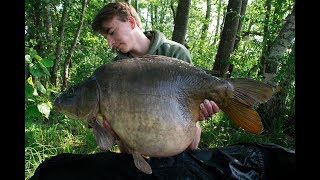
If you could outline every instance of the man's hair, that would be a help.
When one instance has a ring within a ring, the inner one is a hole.
[[[95,33],[103,33],[103,31],[102,22],[111,20],[115,17],[116,17],[121,21],[125,22],[128,20],[129,16],[132,16],[135,20],[137,24],[138,27],[142,29],[142,26],[140,18],[133,6],[126,2],[115,2],[113,3],[109,3],[102,8],[96,15],[94,19],[92,24],[92,28]]]

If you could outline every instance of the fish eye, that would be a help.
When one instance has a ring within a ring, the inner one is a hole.
[[[70,96],[72,96],[74,93],[74,88],[73,87],[69,88],[69,90],[67,91],[67,95]]]

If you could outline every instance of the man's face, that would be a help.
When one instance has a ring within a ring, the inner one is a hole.
[[[105,30],[103,34],[102,34],[108,42],[108,45],[113,49],[115,49],[122,52],[122,53],[126,53],[130,51],[132,49],[133,45],[133,40],[132,35],[133,37],[132,29],[133,31],[130,21],[123,22],[117,19],[117,17],[115,17],[111,20],[102,22],[102,25]]]

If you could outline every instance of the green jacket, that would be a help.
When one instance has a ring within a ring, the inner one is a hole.
[[[151,40],[151,45],[147,53],[147,54],[154,55],[162,55],[176,58],[180,59],[189,63],[192,63],[191,58],[190,52],[186,49],[187,48],[179,43],[166,39],[166,38],[160,31],[154,30],[155,31],[151,31],[145,32],[146,36]],[[133,58],[129,53],[123,54],[125,53],[117,52],[119,54],[113,59],[116,60],[125,59],[129,58]]]

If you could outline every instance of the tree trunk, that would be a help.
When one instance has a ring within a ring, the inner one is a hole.
[[[47,51],[51,57],[51,54],[52,56],[54,50],[53,49],[53,31],[51,17],[52,12],[51,11],[50,4],[48,4],[50,3],[46,4],[44,9],[45,13],[45,27],[47,34],[46,32],[47,47],[48,45]]]
[[[271,74],[271,78],[276,73],[279,65],[279,59],[282,58],[285,52],[291,44],[293,41],[295,37],[295,7],[293,7],[293,9],[291,13],[287,16],[284,24],[279,34],[276,38],[272,44],[270,48],[270,51],[267,57],[265,67],[266,67],[264,73],[265,77]]]
[[[238,46],[241,39],[241,35],[242,25],[243,18],[245,15],[247,4],[248,0],[242,0],[240,15],[239,23],[237,31],[236,40],[235,39],[234,49],[233,51],[238,49]]]
[[[292,84],[295,84],[295,74],[294,76],[295,68],[295,42],[292,46],[290,54],[287,61],[285,60],[281,74],[281,79],[277,85],[277,87],[281,87],[281,90],[274,94],[272,98],[267,102],[263,104],[259,105],[258,109],[257,109],[262,119],[265,130],[269,131],[277,127],[277,124],[279,124],[279,121],[283,121],[286,127],[294,127],[295,123],[295,97],[291,94],[295,92],[294,91],[294,87],[292,87]],[[295,136],[295,130],[291,128],[287,128],[283,131],[291,136]]]
[[[54,52],[53,43],[53,31],[51,17],[52,11],[51,13],[50,3],[47,3],[43,5],[44,7],[44,28],[46,32],[45,37],[46,41],[45,44],[46,48],[45,52],[47,57],[51,59],[52,58],[53,60],[53,50]],[[46,78],[42,78],[41,81],[42,85],[47,89],[49,81],[47,80],[49,79],[47,75],[46,74]]]
[[[170,7],[172,11],[174,22],[175,25],[175,19],[176,15],[174,5],[174,0],[171,0],[170,5]]]
[[[134,7],[137,13],[139,13],[138,4],[138,0],[135,0],[135,2]]]
[[[151,29],[154,29],[154,21],[155,23],[154,18],[154,12],[153,8],[154,10],[154,5],[152,4],[149,5],[150,13],[150,19]]]
[[[203,46],[205,46],[207,45],[202,42],[205,42],[207,37],[209,25],[211,14],[211,0],[207,0],[206,13],[204,23],[203,23],[201,32],[200,41],[194,41],[193,45],[192,46],[191,50],[200,45],[198,54],[202,54],[203,52]]]
[[[289,123],[293,123],[295,117],[294,110],[288,114],[288,118],[284,117],[285,115],[279,115],[279,112],[283,113],[287,113],[288,106],[286,102],[288,98],[288,90],[295,81],[294,77],[294,64],[294,54],[295,50],[293,45],[292,51],[290,55],[293,60],[290,62],[283,62],[283,58],[285,53],[287,49],[291,48],[295,35],[295,6],[292,11],[286,18],[285,22],[282,27],[277,37],[271,44],[269,53],[265,57],[266,60],[264,76],[265,77],[264,82],[265,82],[274,86],[281,87],[281,91],[277,93],[266,103],[259,105],[259,111],[264,122],[263,122],[268,129],[272,129],[275,125],[277,120],[287,118]],[[278,71],[279,62],[288,64],[282,65],[282,79],[277,85],[273,79]],[[288,107],[292,107],[291,105]]]
[[[190,8],[191,0],[179,0],[178,6],[177,9],[177,14],[175,18],[175,24],[172,37],[172,40],[184,45],[185,43],[186,32],[187,32],[188,19]]]
[[[87,0],[84,0],[82,6],[82,11],[81,16],[79,21],[79,25],[75,35],[74,38],[74,39],[68,54],[65,60],[64,67],[64,75],[62,89],[63,91],[67,86],[67,84],[69,76],[68,72],[70,63],[71,62],[71,58],[75,49],[76,44],[81,31],[81,30],[83,23],[84,15],[86,8]]]
[[[271,0],[266,0],[265,4],[264,6],[266,10],[265,15],[264,25],[263,34],[263,39],[262,44],[263,44],[261,60],[261,66],[259,71],[259,75],[264,75],[265,70],[266,58],[267,55],[270,48],[270,44],[269,29],[270,14],[271,6]]]
[[[34,48],[39,56],[43,57],[43,48],[42,33],[43,28],[41,18],[41,7],[42,5],[41,0],[35,0],[34,7],[34,22],[33,33],[35,38],[37,42],[37,44]]]
[[[51,69],[51,80],[52,84],[56,87],[58,86],[57,81],[57,73],[61,57],[62,45],[64,35],[65,25],[67,18],[67,10],[69,6],[70,2],[70,0],[66,0],[65,2],[64,0],[62,15],[60,22],[58,33],[59,34],[56,47],[55,50],[55,55],[54,64],[52,68]]]
[[[227,74],[230,66],[229,60],[231,52],[232,53],[235,41],[237,31],[239,23],[239,17],[241,5],[241,0],[229,0],[224,26],[222,32],[221,38],[215,60],[213,70],[219,71],[220,73],[220,77],[230,77],[231,74]]]
[[[158,20],[157,15],[158,17],[157,12],[157,10],[154,4],[151,4],[151,21],[152,29],[156,28],[155,27],[155,25]]]
[[[216,41],[217,43],[217,38],[219,31],[220,24],[220,20],[221,6],[222,0],[217,0],[219,1],[217,11],[217,21],[216,28],[214,36],[214,40],[213,44],[215,47]]]
[[[207,6],[205,18],[205,21],[202,27],[201,39],[203,40],[206,39],[208,31],[209,24],[211,15],[211,0],[207,0]]]
[[[41,37],[41,32],[43,29],[41,18],[41,9],[42,3],[41,5],[41,0],[34,0],[36,1],[32,2],[33,8],[32,16],[33,20],[33,26],[30,26],[30,39],[35,39],[37,43],[34,47],[34,48],[39,56],[43,57],[43,42]],[[34,76],[32,78],[33,83],[35,86],[36,88],[36,81],[38,81],[38,77]],[[32,61],[33,62],[37,61],[33,58]]]

